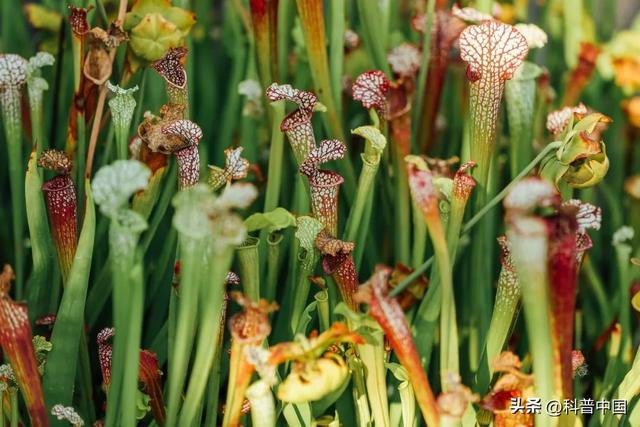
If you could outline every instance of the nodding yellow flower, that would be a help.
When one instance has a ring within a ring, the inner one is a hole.
[[[562,135],[563,144],[555,153],[551,153],[543,162],[540,171],[540,176],[551,182],[557,187],[562,180],[572,188],[588,188],[600,182],[605,176],[609,167],[609,160],[606,154],[606,147],[601,135],[612,120],[608,117],[600,113],[592,113],[585,116],[581,114],[575,114],[576,123],[572,126],[568,124]]]
[[[297,403],[316,401],[339,388],[347,378],[349,374],[349,370],[343,358],[335,353],[328,352],[318,359],[294,364],[293,371],[280,385],[277,392],[278,398],[284,402]]]

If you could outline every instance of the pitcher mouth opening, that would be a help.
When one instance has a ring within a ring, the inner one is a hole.
[[[322,170],[322,169],[318,171],[317,176],[313,178],[313,182],[310,181],[311,186],[317,188],[329,188],[334,187],[343,183],[344,179],[341,175],[335,172],[328,170]]]
[[[43,184],[42,190],[48,192],[58,192],[62,191],[67,190],[71,187],[71,188],[75,185],[68,175],[61,175],[55,177],[48,181]]]

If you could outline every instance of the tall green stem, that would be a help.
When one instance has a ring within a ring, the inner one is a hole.
[[[24,278],[24,245],[23,238],[25,205],[24,200],[24,175],[22,145],[22,127],[20,99],[21,95],[19,88],[15,87],[3,88],[0,98],[8,155],[8,163],[11,194],[11,203],[14,261],[16,279],[15,280],[16,299],[22,298]]]
[[[222,310],[224,305],[225,292],[224,279],[231,264],[233,253],[233,249],[227,249],[220,253],[216,253],[210,260],[210,272],[207,279],[201,284],[200,293],[201,314],[196,353],[191,372],[192,372],[180,417],[178,425],[192,425],[204,395],[205,388],[212,368],[214,359],[219,348],[217,344],[219,339],[223,314]]]

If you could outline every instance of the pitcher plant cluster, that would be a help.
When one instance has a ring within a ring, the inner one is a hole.
[[[347,0],[86,0],[22,2],[6,0],[0,6],[0,102],[2,124],[0,174],[0,426],[139,426],[305,427],[594,426],[640,425],[640,350],[640,149],[640,7],[634,2],[545,1]],[[553,415],[544,408],[555,400],[567,409]]]

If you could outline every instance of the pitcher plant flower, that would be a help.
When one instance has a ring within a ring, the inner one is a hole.
[[[177,48],[183,45],[187,36],[196,21],[195,14],[176,6],[172,6],[171,1],[136,0],[130,10],[126,15],[123,25],[124,29],[130,33],[129,54],[129,61],[135,66],[145,62],[153,62],[159,60],[172,48]]]
[[[606,154],[606,147],[602,135],[612,119],[600,113],[592,113],[585,116],[577,115],[577,122],[570,121],[562,134],[562,145],[558,150],[550,154],[543,160],[539,174],[545,179],[552,182],[558,189],[562,182],[573,188],[588,188],[600,182],[605,176],[609,168],[609,160]]]
[[[400,362],[408,372],[409,378],[425,421],[430,426],[440,426],[440,418],[437,403],[425,372],[422,367],[410,329],[404,313],[397,300],[388,295],[389,290],[388,283],[391,273],[391,269],[384,266],[378,266],[370,280],[365,284],[367,292],[363,291],[359,295],[359,302],[367,303],[369,307],[369,315],[375,319],[381,327],[390,343]]]
[[[23,395],[29,415],[31,425],[39,427],[49,425],[35,352],[32,340],[32,335],[26,306],[13,301],[8,294],[12,283],[15,277],[12,269],[9,265],[5,265],[0,276],[0,345],[13,370],[16,381]]]
[[[43,184],[42,188],[45,198],[53,238],[63,279],[67,281],[76,250],[78,237],[77,224],[77,194],[75,185],[70,175],[72,170],[72,163],[69,157],[62,151],[51,149],[44,151],[38,160],[38,165],[46,169],[54,171],[57,175]]]
[[[24,257],[23,232],[25,227],[24,214],[25,209],[23,197],[24,191],[24,169],[22,147],[22,124],[21,91],[23,85],[28,81],[29,62],[17,54],[0,54],[0,106],[2,113],[6,144],[8,152],[7,156],[8,162],[11,197],[11,204],[14,264],[16,273],[16,287],[17,295],[21,296],[24,277]]]
[[[281,343],[269,348],[268,363],[274,367],[288,361],[293,361],[294,366],[292,371],[282,382],[278,387],[277,394],[278,398],[284,402],[297,403],[308,401],[317,401],[339,388],[349,376],[349,370],[339,350],[340,345],[347,344],[363,344],[364,340],[360,335],[350,330],[345,323],[336,322],[328,329],[320,334],[313,334],[308,338],[298,334],[295,341]]]
[[[597,67],[600,75],[608,80],[612,80],[622,90],[625,95],[630,95],[637,91],[640,87],[640,80],[638,71],[640,70],[640,56],[638,53],[638,36],[640,33],[640,22],[636,18],[630,28],[618,32],[602,47],[602,51],[597,60]]]

